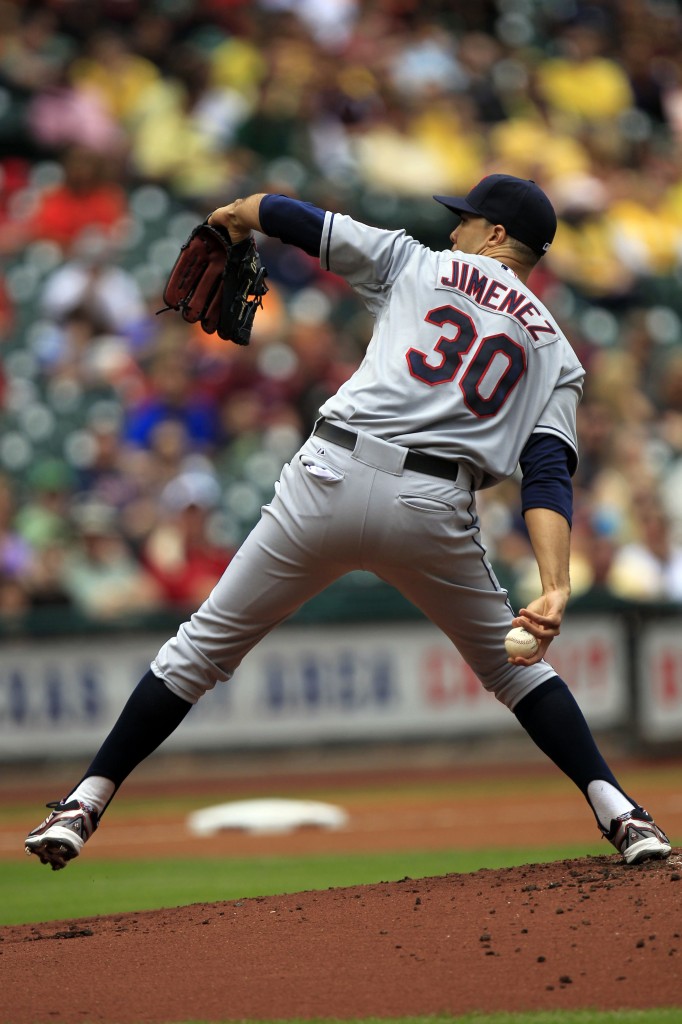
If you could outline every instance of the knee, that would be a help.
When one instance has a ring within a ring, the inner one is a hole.
[[[519,703],[548,679],[557,678],[553,669],[543,661],[536,665],[530,666],[518,666],[506,664],[504,668],[494,675],[482,681],[485,689],[492,693],[498,701],[515,713]]]

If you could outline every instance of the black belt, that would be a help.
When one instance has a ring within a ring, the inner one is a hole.
[[[409,449],[404,462],[404,468],[424,474],[450,480],[455,482],[458,476],[459,468],[457,464],[442,458],[417,452]],[[325,419],[321,419],[314,428],[313,434],[351,451],[355,448],[357,437],[357,432],[339,426]]]

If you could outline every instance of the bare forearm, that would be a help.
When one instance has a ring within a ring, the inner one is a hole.
[[[214,223],[220,224],[227,229],[233,242],[238,242],[250,235],[253,230],[262,231],[259,216],[260,203],[265,194],[255,194],[245,198],[240,198],[225,206],[215,210],[208,219],[209,224]]]
[[[570,530],[567,520],[561,515],[551,510],[543,508],[531,508],[526,511],[525,522],[538,566],[543,592],[556,591],[564,591],[567,598],[570,594],[569,562],[570,558]]]

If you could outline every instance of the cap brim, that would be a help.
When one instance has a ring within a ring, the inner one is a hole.
[[[445,206],[453,212],[458,213],[468,213],[475,216],[480,216],[479,212],[469,203],[465,197],[455,196],[442,196],[434,195],[433,199]]]

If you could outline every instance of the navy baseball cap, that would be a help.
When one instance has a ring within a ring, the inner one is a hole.
[[[557,226],[557,218],[553,207],[547,196],[533,180],[520,178],[504,174],[493,174],[483,178],[465,197],[449,196],[433,196],[434,199],[456,213],[466,213],[484,218],[494,224],[502,224],[510,236],[525,244],[540,257],[548,250],[554,238]]]

